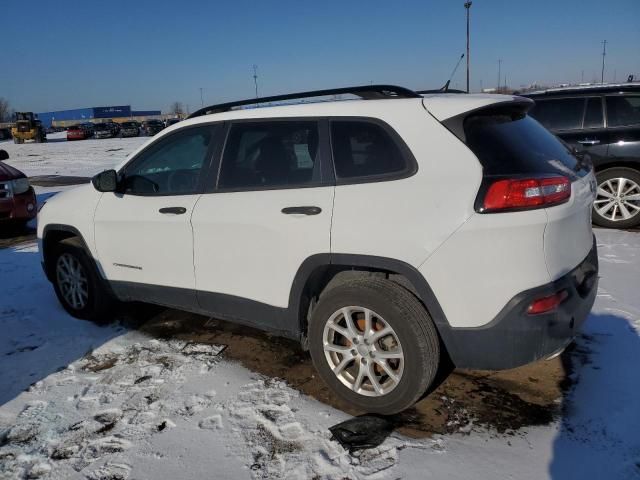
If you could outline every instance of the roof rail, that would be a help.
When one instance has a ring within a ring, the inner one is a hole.
[[[204,115],[230,111],[235,107],[280,101],[309,98],[333,95],[350,94],[357,96],[364,99],[405,98],[421,98],[421,95],[409,89],[402,87],[390,85],[367,85],[360,86],[311,91],[258,98],[254,98],[208,106],[200,109],[191,114],[188,118],[192,118]]]

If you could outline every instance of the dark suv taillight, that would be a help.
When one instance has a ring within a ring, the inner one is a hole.
[[[571,183],[568,177],[562,176],[544,176],[546,177],[516,178],[485,179],[487,186],[478,210],[483,213],[491,213],[505,211],[523,210],[548,207],[566,202],[571,197]]]

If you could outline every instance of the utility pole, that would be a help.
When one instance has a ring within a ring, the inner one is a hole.
[[[470,8],[472,4],[471,0],[464,3],[466,11],[466,62],[467,66],[466,73],[466,88],[468,94],[470,91],[470,30],[469,26],[470,18]]]
[[[604,84],[604,77],[605,65],[606,47],[607,41],[606,39],[602,42],[603,44],[602,61],[601,80],[601,84]]]
[[[502,59],[498,59],[498,76],[497,89],[498,94],[500,90],[501,78],[501,67]]]
[[[200,92],[201,102],[201,107],[205,106],[204,105],[203,100],[203,88],[201,87],[199,88]]]
[[[254,64],[253,67],[253,76],[255,87],[255,97],[258,98],[259,98],[258,93],[258,86],[257,77],[258,79],[257,70],[258,66]]]

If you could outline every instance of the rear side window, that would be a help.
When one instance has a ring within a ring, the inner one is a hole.
[[[235,189],[247,189],[265,187],[301,186],[318,183],[320,179],[320,166],[317,160],[319,139],[317,121],[272,121],[262,122],[238,123],[231,126],[223,157],[218,186],[222,188]]]
[[[607,116],[608,126],[612,127],[634,125],[640,125],[640,95],[636,96],[612,96],[606,97]]]
[[[569,98],[565,99],[543,100],[536,100],[536,104],[529,114],[550,130],[569,130],[581,128],[585,104],[585,98]]]
[[[338,179],[352,179],[356,178],[398,174],[408,170],[408,163],[398,146],[383,127],[375,123],[363,121],[348,121],[336,120],[331,122],[331,139],[336,175]]]
[[[479,159],[484,168],[485,175],[531,175],[558,174],[575,177],[578,163],[567,147],[535,120],[521,111],[504,109],[500,110],[494,110],[469,116],[463,121],[467,145]]]

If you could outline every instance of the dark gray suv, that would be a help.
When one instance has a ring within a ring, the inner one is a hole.
[[[576,150],[577,154],[592,162],[597,175],[598,189],[593,211],[593,222],[600,226],[612,228],[628,228],[640,225],[640,83],[627,83],[558,88],[524,94],[537,103],[528,113]]]

